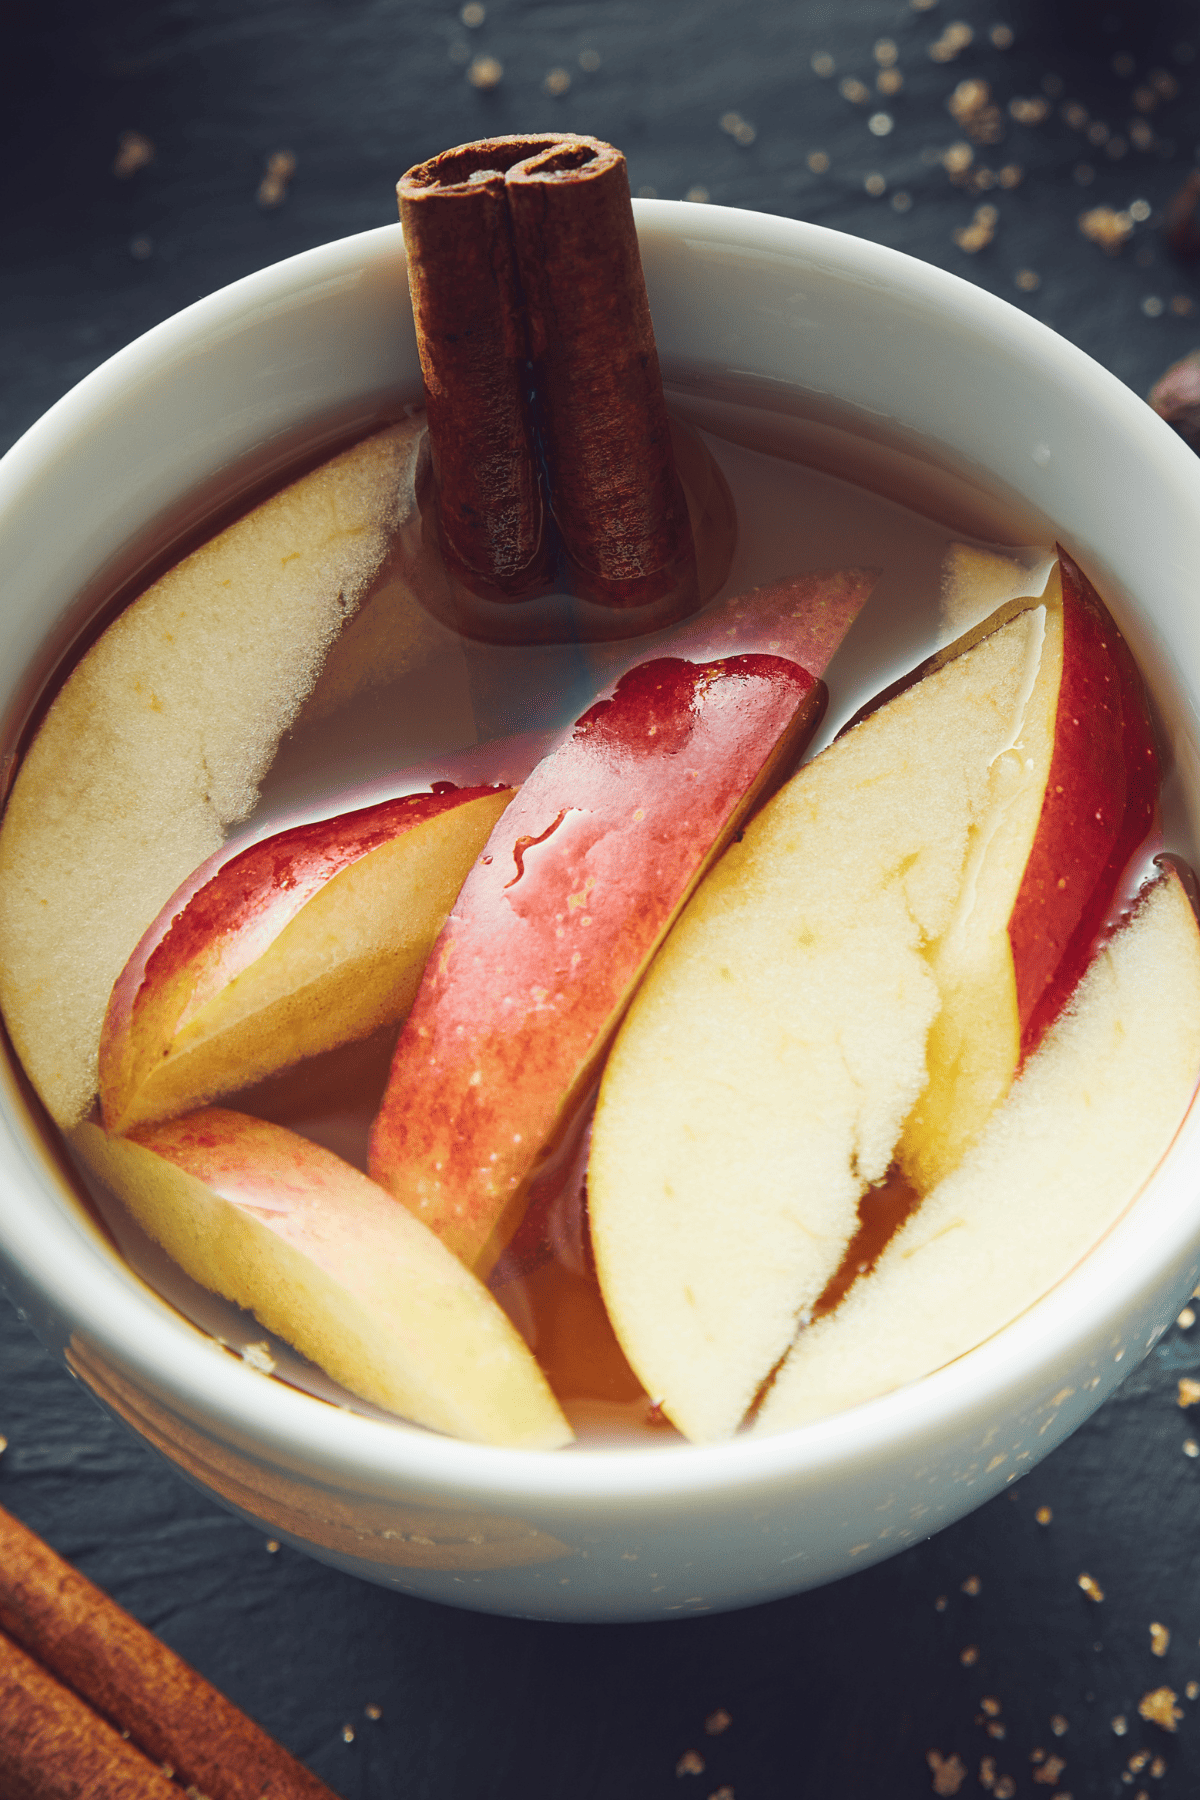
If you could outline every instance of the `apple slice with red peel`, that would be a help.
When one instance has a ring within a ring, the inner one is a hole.
[[[551,1450],[571,1440],[570,1428],[526,1344],[486,1289],[424,1226],[356,1169],[321,1147],[276,1125],[223,1109],[208,1109],[115,1139],[90,1122],[77,1127],[70,1139],[83,1160],[195,1281],[254,1313],[261,1323],[362,1399],[433,1429],[480,1442]]]
[[[953,658],[841,736],[772,799],[702,884],[647,974],[608,1059],[593,1127],[588,1187],[592,1239],[602,1290],[621,1347],[646,1388],[687,1436],[710,1441],[731,1433],[837,1267],[857,1226],[859,1196],[889,1170],[899,1132],[926,1080],[925,1043],[940,997],[924,952],[953,917],[976,828],[989,811],[991,770],[1022,715],[1042,620],[1029,610]]]
[[[958,1168],[935,1189],[887,1247],[872,1272],[856,1281],[834,1313],[801,1331],[758,1412],[756,1430],[773,1433],[857,1405],[942,1367],[1008,1324],[1071,1270],[1126,1209],[1163,1156],[1192,1099],[1200,1073],[1200,931],[1178,874],[1157,883],[1097,956],[1074,996]]]
[[[447,783],[441,791],[408,796],[282,832],[234,855],[200,888],[169,902],[142,939],[113,990],[101,1035],[99,1067],[104,1124],[111,1133],[187,1111],[221,1094],[235,1091],[308,1056],[363,1037],[403,1017],[415,994],[428,953],[479,850],[512,796],[513,789],[453,789]]]
[[[529,1183],[585,1093],[635,986],[691,889],[777,773],[785,769],[819,719],[824,691],[804,669],[779,657],[748,655],[700,665],[671,658],[640,664],[582,717],[559,748],[536,768],[497,827],[459,896],[398,1042],[388,1089],[372,1133],[370,1171],[470,1265],[486,1275],[520,1220]]]
[[[1023,713],[991,772],[992,804],[977,826],[968,870],[952,921],[930,952],[943,1003],[928,1043],[929,1082],[905,1128],[897,1158],[913,1186],[925,1193],[950,1172],[1008,1090],[1024,1056],[1029,1054],[1078,981],[1130,863],[1151,832],[1157,806],[1159,768],[1141,674],[1104,603],[1068,556],[1061,554],[1038,609],[1045,621]]]

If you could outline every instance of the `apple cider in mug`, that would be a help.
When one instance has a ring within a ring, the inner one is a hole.
[[[706,1442],[792,1428],[928,1375],[1001,1328],[1067,1273],[1133,1200],[1185,1115],[1200,1071],[1200,945],[1186,868],[1161,852],[1158,756],[1140,672],[1088,575],[1055,548],[997,550],[1003,519],[963,521],[954,487],[908,506],[796,460],[804,427],[753,392],[677,392],[668,413],[657,373],[621,158],[592,139],[489,139],[411,171],[400,192],[428,403],[303,473],[170,567],[111,622],[60,683],[22,760],[0,830],[0,1002],[15,1048],[123,1254],[176,1307],[258,1367],[330,1400],[470,1439],[518,1447]],[[446,268],[446,244],[513,273],[499,310]],[[515,342],[526,359],[480,403],[476,352],[505,370]]]

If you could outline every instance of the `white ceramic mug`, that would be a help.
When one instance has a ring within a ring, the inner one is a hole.
[[[779,1597],[868,1565],[957,1518],[1024,1473],[1098,1406],[1169,1324],[1200,1274],[1200,1109],[1195,1109],[1141,1197],[1081,1266],[1004,1331],[939,1373],[857,1409],[790,1433],[708,1447],[539,1453],[476,1446],[338,1411],[235,1362],[135,1280],[77,1203],[8,1063],[0,1073],[0,1275],[24,1318],[104,1403],[198,1484],[262,1528],[348,1570],[420,1595],[480,1609],[573,1620],[673,1617]],[[663,368],[682,383],[774,396],[800,454],[888,490],[950,492],[959,511],[1000,507],[1033,540],[1052,528],[1109,597],[1155,692],[1169,765],[1175,845],[1197,841],[1200,618],[1192,587],[1200,561],[1200,473],[1191,454],[1135,395],[1060,338],[984,292],[889,250],[798,222],[722,209],[649,201],[637,213]],[[253,454],[272,467],[315,419],[365,427],[383,405],[420,387],[398,226],[324,246],[231,286],[148,333],[74,388],[0,463],[0,531],[5,551],[4,743],[11,751],[24,712],[94,594],[187,496],[219,492],[223,472]]]

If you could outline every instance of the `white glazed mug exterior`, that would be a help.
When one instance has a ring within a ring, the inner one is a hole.
[[[12,1062],[0,1069],[0,1279],[31,1327],[102,1402],[197,1485],[267,1531],[351,1572],[432,1599],[485,1610],[576,1621],[672,1617],[751,1604],[829,1581],[928,1536],[1017,1479],[1095,1409],[1167,1327],[1200,1276],[1200,1107],[1192,1111],[1146,1189],[1098,1247],[1058,1286],[993,1339],[934,1375],[850,1412],[783,1435],[706,1447],[536,1453],[475,1446],[349,1414],[269,1380],[228,1356],[134,1278],[79,1206],[25,1100]],[[683,382],[746,384],[810,420],[814,439],[869,472],[909,462],[1004,499],[1010,515],[1056,531],[1109,597],[1155,691],[1176,810],[1189,840],[1196,839],[1200,702],[1200,473],[1189,450],[1122,384],[1050,331],[967,283],[877,246],[794,221],[710,207],[643,201],[637,219],[664,368]],[[12,723],[73,619],[78,594],[183,496],[317,419],[361,416],[420,389],[399,227],[388,227],[306,253],[200,301],[119,353],[60,401],[0,462],[0,533],[6,568],[1,710]]]

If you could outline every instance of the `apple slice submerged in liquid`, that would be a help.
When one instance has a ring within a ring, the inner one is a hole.
[[[389,1086],[372,1134],[370,1171],[471,1266],[486,1275],[519,1221],[529,1181],[584,1096],[637,981],[702,872],[735,831],[777,771],[784,771],[818,720],[824,691],[807,671],[777,656],[747,655],[701,665],[670,658],[638,665],[580,719],[565,742],[533,772],[490,838],[433,953],[396,1050]]]
[[[756,1429],[774,1433],[861,1403],[945,1365],[1003,1327],[1060,1280],[1125,1210],[1164,1153],[1194,1094],[1200,1069],[1200,937],[1194,912],[1178,876],[1172,871],[1154,886],[1094,960],[1075,995],[959,1167],[926,1198],[918,1212],[894,1237],[871,1274],[855,1283],[835,1313],[801,1331],[759,1410]]]
[[[244,1087],[305,1057],[351,1042],[403,1017],[416,991],[426,958],[469,868],[514,790],[453,789],[412,795],[279,833],[234,856],[182,904],[172,899],[142,939],[112,992],[100,1043],[100,1086],[105,1125],[111,1132],[187,1111],[212,1098]]]
[[[488,1290],[417,1220],[359,1171],[302,1137],[244,1114],[213,1108],[116,1138],[85,1122],[70,1135],[81,1158],[195,1281],[241,1306],[362,1399],[434,1429],[479,1442],[548,1449],[570,1442],[572,1432],[532,1354]]]

